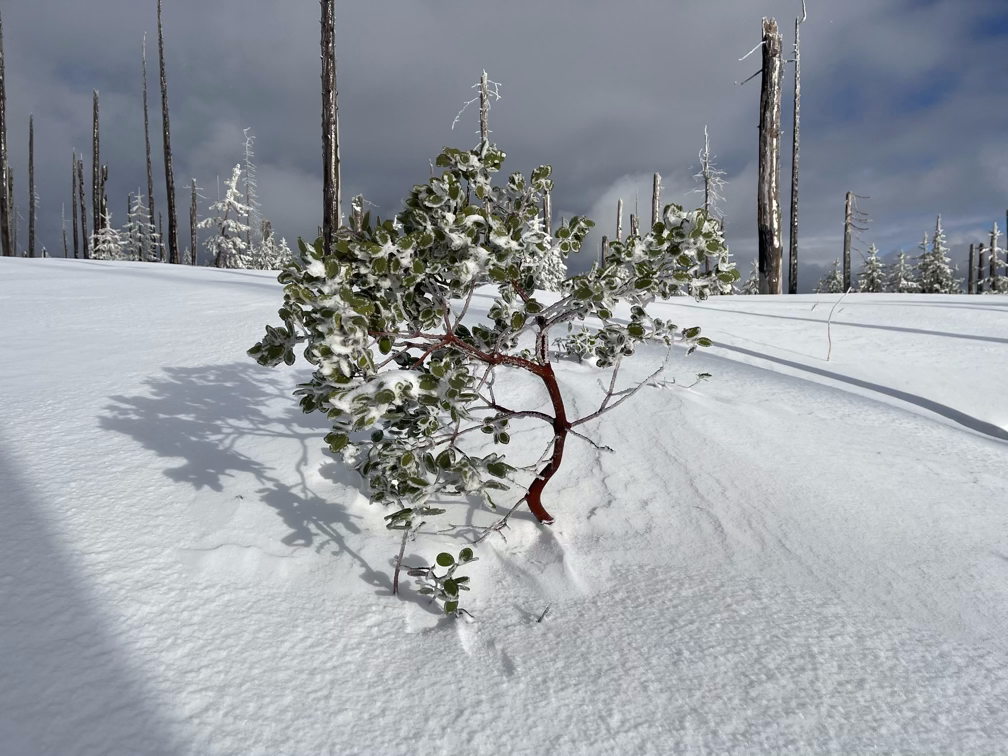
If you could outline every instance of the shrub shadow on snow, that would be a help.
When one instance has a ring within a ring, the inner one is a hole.
[[[173,482],[220,492],[231,486],[254,479],[259,500],[274,510],[291,532],[281,540],[284,545],[314,549],[320,553],[332,544],[336,553],[345,553],[359,565],[362,579],[382,593],[392,593],[391,575],[374,570],[365,558],[346,541],[361,531],[347,505],[336,497],[326,498],[315,490],[310,479],[317,470],[309,469],[310,452],[322,446],[322,437],[328,426],[323,416],[303,414],[290,395],[294,384],[290,375],[245,362],[195,367],[169,367],[145,381],[146,392],[135,396],[113,395],[98,422],[104,430],[126,434],[157,455],[171,460],[162,473]],[[357,487],[356,474],[342,464],[324,464],[324,478],[352,490]],[[276,447],[269,441],[297,441],[300,453],[292,467],[288,443],[278,469],[273,467]]]
[[[13,755],[91,753],[176,754],[190,750],[172,731],[172,724],[159,712],[157,694],[146,685],[131,651],[120,646],[115,627],[102,617],[102,608],[90,595],[89,588],[58,539],[51,533],[46,504],[21,475],[21,467],[0,444],[0,513],[5,524],[0,539],[0,729],[0,752]]]

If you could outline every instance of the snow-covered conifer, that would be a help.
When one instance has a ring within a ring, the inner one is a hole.
[[[244,138],[244,159],[245,169],[242,184],[245,192],[246,224],[249,229],[245,237],[250,249],[254,249],[262,244],[263,240],[261,233],[262,220],[258,198],[257,167],[253,161],[254,155],[253,147],[256,136],[250,134],[250,128],[245,128],[243,132]]]
[[[210,205],[211,216],[200,221],[197,226],[202,229],[216,229],[217,233],[212,234],[204,244],[214,260],[215,267],[234,268],[245,267],[247,263],[248,246],[245,238],[249,227],[241,220],[249,211],[241,200],[241,194],[238,188],[242,170],[240,163],[235,166],[231,179],[225,182],[226,191],[224,198]]]
[[[843,278],[840,269],[840,261],[839,258],[834,261],[834,265],[832,270],[822,277],[817,286],[815,293],[843,293]]]
[[[282,237],[278,244],[275,236],[271,231],[271,226],[268,220],[261,224],[262,230],[262,239],[260,243],[253,247],[245,257],[245,267],[261,270],[282,270],[293,260],[293,252]]]
[[[883,264],[878,256],[878,251],[874,243],[870,245],[867,255],[863,255],[864,263],[858,277],[858,291],[865,293],[880,293],[886,291],[886,279]]]
[[[901,249],[897,261],[891,265],[887,279],[887,291],[897,293],[914,293],[919,291],[919,284],[916,279],[916,273],[912,264],[908,260],[905,251]]]
[[[922,251],[918,259],[918,280],[921,293],[953,294],[959,292],[961,280],[957,280],[955,276],[955,270],[948,255],[948,248],[945,242],[945,235],[941,225],[941,219],[940,214],[937,218],[935,232],[929,249],[926,232],[919,247]]]
[[[559,292],[567,278],[567,270],[566,263],[558,245],[560,239],[556,239],[549,249],[545,254],[537,253],[522,256],[523,264],[528,265],[533,272],[536,290]],[[544,233],[551,236],[551,229],[544,228]]]
[[[107,260],[124,260],[131,259],[131,254],[127,247],[127,237],[120,231],[111,225],[111,211],[106,211],[104,221],[100,226],[98,233],[91,234],[91,245],[93,252],[92,259]]]
[[[752,265],[752,270],[749,277],[739,288],[739,293],[743,295],[759,295],[759,278],[758,261],[754,259]]]
[[[150,212],[145,204],[143,196],[138,188],[137,193],[133,197],[128,222],[124,230],[128,245],[131,258],[147,262],[155,262],[159,260],[158,234],[150,220]]]

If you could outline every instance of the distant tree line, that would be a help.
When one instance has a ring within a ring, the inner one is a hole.
[[[214,266],[277,269],[292,255],[284,239],[275,240],[270,223],[260,215],[250,128],[244,131],[244,170],[239,166],[226,184],[227,196],[210,206],[211,216],[199,219],[198,188],[194,179],[191,185],[190,224],[190,247],[183,256],[180,247],[168,104],[161,0],[157,1],[159,77],[162,109],[162,133],[168,230],[164,234],[162,214],[155,209],[147,91],[146,34],[142,46],[142,96],[146,158],[146,195],[139,188],[128,196],[124,226],[115,227],[106,189],[110,166],[101,162],[99,92],[93,90],[90,200],[92,216],[88,217],[88,193],[85,189],[83,158],[73,149],[71,167],[72,245],[67,240],[65,202],[62,215],[64,257],[70,257],[71,247],[74,258],[198,264],[199,228],[212,231],[203,243]],[[0,16],[0,250],[3,256],[18,256],[18,231],[20,212],[14,200],[14,178],[9,159],[2,20]],[[19,255],[28,257],[47,256],[44,246],[36,251],[36,221],[39,202],[34,178],[35,124],[33,115],[29,115],[28,244]]]

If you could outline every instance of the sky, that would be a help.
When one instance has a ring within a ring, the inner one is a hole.
[[[501,86],[490,115],[491,138],[508,153],[504,172],[554,166],[553,218],[587,213],[598,225],[571,270],[585,269],[602,233],[615,234],[617,198],[625,199],[624,229],[636,201],[649,219],[652,173],[663,176],[663,200],[697,206],[703,195],[692,194],[705,125],[726,183],[723,206],[729,247],[744,273],[755,256],[759,78],[737,86],[760,67],[758,53],[739,61],[760,40],[762,16],[777,18],[789,58],[800,0],[682,0],[675,2],[569,0],[460,3],[456,0],[385,0],[379,3],[337,3],[337,49],[344,213],[353,194],[362,193],[383,218],[395,212],[413,184],[427,180],[430,160],[445,146],[470,147],[477,142],[478,114],[472,106],[451,126],[483,70]],[[845,193],[853,190],[872,221],[854,245],[861,252],[874,242],[883,254],[914,249],[940,214],[955,259],[965,261],[968,243],[985,241],[995,220],[1003,230],[1008,199],[1008,138],[1002,117],[1008,110],[1008,5],[1001,0],[847,0],[842,3],[807,0],[808,16],[801,28],[802,102],[799,227],[799,289],[810,292],[827,264],[842,254]],[[165,0],[163,12],[175,184],[183,249],[187,242],[191,178],[210,202],[243,154],[243,128],[253,134],[262,213],[287,240],[314,237],[321,218],[321,117],[318,3],[272,0]],[[146,185],[141,88],[141,51],[146,31],[155,209],[165,210],[157,66],[156,1],[147,0],[3,0],[8,130],[17,204],[27,219],[28,114],[34,114],[39,244],[59,254],[62,205],[70,226],[71,150],[85,151],[85,180],[89,187],[92,89],[100,92],[102,161],[109,164],[108,197],[115,226],[124,223],[128,193]],[[784,72],[781,190],[784,229],[789,225],[793,68]],[[28,239],[25,220],[18,239]]]

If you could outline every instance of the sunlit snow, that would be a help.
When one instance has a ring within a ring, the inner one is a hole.
[[[716,346],[688,355],[676,348],[661,386],[648,386],[611,414],[579,428],[611,454],[573,437],[544,501],[557,524],[539,527],[526,512],[478,547],[467,605],[476,622],[448,620],[407,585],[402,597],[391,596],[392,564],[399,545],[344,464],[324,450],[325,418],[303,415],[290,394],[308,367],[263,369],[244,354],[275,318],[282,295],[274,274],[135,263],[1,259],[0,275],[0,754],[44,754],[397,754],[1004,753],[1008,745],[1008,296],[848,295],[826,319],[840,296],[723,297],[701,304],[683,296],[652,311],[682,327],[700,325]],[[442,522],[407,547],[406,563],[427,564],[442,547],[456,551],[495,516],[451,503]],[[609,373],[564,361],[556,369],[571,417],[594,411]],[[548,406],[541,384],[504,374],[496,387],[503,403],[528,409]],[[649,375],[664,359],[663,349],[642,347],[620,374],[621,386]],[[508,454],[539,456],[542,429],[515,423]],[[484,316],[492,301],[488,288],[472,300],[467,322]],[[459,525],[457,537],[434,530]]]

